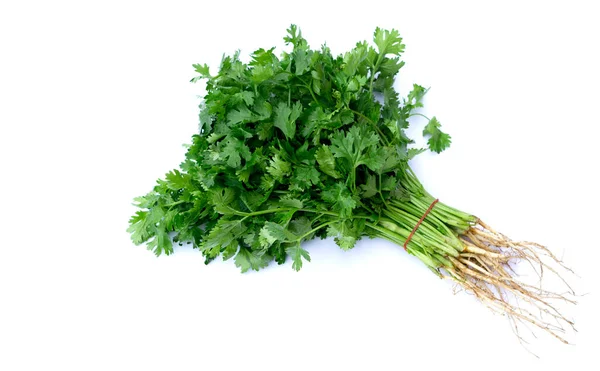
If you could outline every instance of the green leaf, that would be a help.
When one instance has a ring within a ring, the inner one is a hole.
[[[295,64],[295,74],[298,75],[302,75],[307,69],[310,63],[310,55],[303,49],[298,49],[293,52],[293,57]]]
[[[302,104],[299,102],[295,102],[290,108],[285,102],[280,102],[275,109],[274,125],[281,130],[288,139],[292,139],[295,135],[296,129],[296,121],[299,117],[302,111]]]
[[[254,102],[255,93],[248,91],[242,91],[240,92],[232,95],[231,100],[231,101],[235,103],[239,103],[243,102],[248,106],[252,106]]]
[[[249,160],[251,157],[250,149],[245,143],[238,139],[233,137],[228,137],[225,141],[220,155],[226,160],[227,165],[231,167],[236,169],[241,167],[241,159]]]
[[[289,199],[281,199],[279,202],[281,205],[282,206],[294,208],[299,209],[303,208],[303,202],[295,198],[290,198],[292,199],[287,198]]]
[[[341,220],[340,222],[331,224],[328,228],[327,233],[328,237],[334,237],[334,240],[339,247],[346,251],[352,249],[355,245],[358,239],[357,231],[352,229],[352,225],[350,220]]]
[[[166,182],[168,188],[175,191],[191,187],[191,177],[187,174],[182,174],[179,170],[175,169],[166,174],[165,178]]]
[[[251,77],[251,81],[256,84],[259,84],[266,81],[270,79],[274,76],[274,71],[272,67],[271,66],[263,65],[256,65],[252,70]]]
[[[292,267],[295,271],[299,271],[302,267],[303,264],[302,259],[303,259],[309,262],[311,261],[309,253],[305,250],[298,245],[300,244],[297,244],[286,248],[286,253],[292,258],[293,262]]]
[[[398,31],[394,29],[390,30],[391,31],[381,29],[377,27],[374,34],[374,41],[378,48],[379,54],[384,55],[390,54],[399,55],[404,52],[405,45],[404,45]]]
[[[320,170],[324,173],[338,180],[341,176],[335,169],[335,159],[329,147],[330,146],[323,145],[316,151],[315,156],[316,160],[319,165]]]
[[[252,60],[248,65],[255,66],[260,66],[271,65],[277,62],[278,60],[274,53],[275,47],[268,49],[260,48],[252,53]]]
[[[290,221],[289,226],[289,230],[295,235],[299,237],[305,236],[304,238],[308,237],[308,233],[312,230],[311,222],[307,217],[301,216],[303,217],[296,218]]]
[[[319,171],[314,167],[300,166],[295,168],[294,173],[292,180],[293,189],[297,189],[302,190],[309,188],[311,185],[319,183]]]
[[[284,38],[285,43],[294,45],[295,48],[301,46],[306,43],[306,41],[302,36],[301,32],[295,24],[292,24],[289,29],[286,30],[288,34]]]
[[[270,118],[270,117],[272,113],[272,108],[271,104],[262,98],[257,98],[254,103],[253,109],[258,115],[257,120],[264,120]]]
[[[169,235],[164,229],[159,227],[154,227],[156,228],[155,237],[147,243],[147,248],[155,253],[156,256],[160,256],[162,254],[169,255],[173,252],[172,241]]]
[[[128,233],[131,233],[131,238],[134,243],[138,245],[146,241],[150,238],[151,234],[148,230],[149,222],[148,224],[147,219],[148,211],[136,211],[136,213],[130,218],[129,223],[130,225],[127,230]]]
[[[276,242],[285,242],[288,238],[289,234],[286,231],[285,227],[277,223],[269,222],[265,222],[264,226],[260,229],[259,237],[260,243],[263,248],[268,248]]]
[[[284,177],[290,176],[291,170],[291,165],[287,162],[281,159],[279,155],[276,153],[270,161],[266,171],[274,177],[272,178],[278,181],[282,181]]]
[[[368,198],[372,197],[378,193],[378,191],[376,183],[376,178],[374,175],[368,174],[366,183],[361,185],[360,187],[362,191],[362,197],[364,198]]]
[[[329,203],[334,211],[340,213],[341,217],[346,217],[350,215],[352,211],[357,205],[356,201],[344,183],[338,182],[328,189],[322,192],[321,196],[323,200]]]
[[[243,106],[239,106],[235,109],[230,110],[227,116],[227,126],[231,127],[240,124],[240,123],[252,121],[254,117],[253,113],[245,106],[241,105]]]
[[[224,249],[233,243],[238,244],[237,240],[240,239],[247,229],[246,225],[242,222],[238,220],[232,220],[220,219],[214,227],[210,231],[200,246],[200,249],[207,258],[214,258],[219,255],[222,249]]]
[[[237,197],[236,191],[228,187],[223,189],[213,190],[211,193],[211,202],[218,213],[226,215],[234,214],[237,211],[230,205],[235,201]]]
[[[273,259],[269,254],[262,254],[256,251],[252,251],[241,246],[238,252],[234,259],[236,267],[240,268],[242,273],[244,273],[251,269],[257,271],[268,266],[269,262]]]
[[[419,107],[423,107],[423,103],[422,102],[423,98],[427,92],[429,90],[425,88],[424,87],[417,84],[413,84],[413,88],[409,93],[406,100],[405,104],[407,104],[415,108]]]
[[[375,147],[379,142],[379,137],[370,129],[363,125],[354,125],[344,134],[343,132],[339,131],[334,134],[331,139],[331,151],[335,158],[343,158],[348,161],[352,168],[355,168],[361,164],[364,164],[370,161],[365,157],[367,150],[371,147]]]
[[[209,72],[209,68],[207,64],[195,64],[191,65],[193,66],[196,72],[200,74],[200,76],[195,77],[190,81],[194,83],[203,78],[207,78],[207,79],[211,78],[211,76]]]
[[[228,260],[235,256],[238,250],[238,245],[237,241],[233,241],[223,249],[222,255],[224,261]]]
[[[451,143],[451,138],[448,134],[444,133],[440,130],[441,125],[436,117],[432,117],[428,124],[426,126],[423,131],[424,137],[429,136],[428,143],[430,150],[439,153],[448,147]]]
[[[359,72],[366,72],[366,65],[368,49],[368,46],[366,42],[358,42],[355,48],[348,52],[344,56],[344,71],[348,76],[352,76]]]
[[[199,119],[199,132],[202,133],[208,133],[211,131],[214,117],[210,112],[205,106],[205,105],[202,104],[198,107],[200,108]]]
[[[263,141],[271,139],[273,135],[273,123],[268,121],[264,121],[264,122],[259,123],[256,130],[259,139]]]

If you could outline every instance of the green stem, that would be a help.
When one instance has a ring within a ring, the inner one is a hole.
[[[314,228],[308,232],[301,236],[296,240],[293,242],[300,242],[307,236],[317,231],[322,228],[327,226],[337,221],[335,219],[334,221],[330,221],[322,224]]]
[[[429,121],[430,121],[430,118],[423,114],[419,113],[412,113],[408,116],[410,117],[415,116],[419,116],[423,117]]]
[[[178,201],[166,204],[163,205],[166,207],[170,207],[178,205],[184,203],[189,202],[191,201],[180,200]]]
[[[254,216],[267,214],[272,213],[282,212],[294,210],[298,211],[322,214],[339,217],[339,214],[331,212],[319,210],[304,209],[288,208],[276,208],[272,209],[262,210],[250,213],[237,211],[235,214],[240,216],[244,216],[245,218]]]
[[[311,87],[307,84],[305,84],[306,89],[307,88],[311,95],[313,99],[317,105],[321,106],[320,102],[319,102],[314,93]]]
[[[378,173],[378,178],[379,182],[378,187],[378,192],[381,199],[386,208],[389,208],[389,206],[383,195],[381,187],[382,187],[382,178],[381,180],[382,174],[380,173]]]
[[[363,114],[348,107],[348,109],[352,112],[356,114],[372,125],[378,133],[386,145],[386,146],[390,144],[387,138],[384,134],[379,128],[377,124],[369,118],[364,115]]]
[[[379,68],[380,64],[382,60],[383,55],[380,53],[379,52],[375,65],[373,66],[370,82],[370,86],[369,91],[371,96],[373,96],[373,86],[375,75]]]
[[[401,237],[401,236],[395,233],[377,225],[370,223],[366,222],[365,225],[370,228],[378,232],[377,236],[380,237],[387,239],[392,242],[402,246],[404,242]]]
[[[440,232],[431,227],[427,222],[423,221],[413,235],[411,241],[419,242],[420,245],[428,247],[432,252],[436,251],[456,257],[462,249],[462,245],[454,246],[448,238],[447,238]],[[385,214],[397,224],[402,225],[407,225],[409,229],[414,227],[417,224],[418,220],[406,214],[397,213],[395,214],[389,211],[384,211]]]

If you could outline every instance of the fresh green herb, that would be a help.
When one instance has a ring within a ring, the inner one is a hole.
[[[424,263],[438,276],[452,279],[493,308],[509,315],[514,321],[529,322],[560,338],[557,328],[510,303],[508,294],[532,303],[558,320],[573,324],[555,312],[546,299],[566,297],[538,290],[515,279],[508,264],[515,259],[526,259],[544,269],[543,254],[560,263],[548,250],[538,245],[514,242],[490,228],[474,216],[439,202],[425,190],[409,166],[409,160],[427,149],[416,147],[405,132],[411,116],[419,115],[427,89],[417,84],[402,98],[394,88],[394,79],[404,64],[400,59],[405,48],[398,31],[374,30],[374,46],[362,41],[344,55],[334,56],[326,45],[314,51],[293,24],[284,39],[291,49],[277,57],[273,48],[255,50],[249,63],[242,63],[238,53],[223,58],[218,71],[212,74],[207,65],[193,65],[198,75],[192,81],[205,80],[207,92],[200,107],[200,126],[179,169],[167,173],[147,195],[136,199],[139,210],[131,219],[129,228],[134,244],[145,244],[157,255],[173,253],[173,244],[188,243],[202,252],[207,263],[219,256],[226,260],[232,258],[242,272],[264,268],[273,260],[282,265],[289,258],[295,271],[311,260],[302,243],[310,239],[332,237],[343,250],[351,250],[362,237],[379,237],[395,242]],[[437,117],[430,117],[423,131],[429,150],[439,153],[451,144],[450,136],[443,132]]]

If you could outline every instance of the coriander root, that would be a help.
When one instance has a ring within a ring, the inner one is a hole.
[[[464,252],[460,253],[458,258],[449,257],[453,267],[443,267],[444,277],[452,280],[495,312],[508,316],[519,339],[523,341],[518,324],[532,325],[548,333],[564,343],[568,343],[564,336],[567,326],[575,331],[574,322],[559,312],[555,303],[559,302],[576,304],[572,297],[576,294],[559,273],[558,268],[573,272],[544,246],[529,242],[516,242],[497,232],[479,220],[477,224],[460,237],[465,245]],[[517,262],[529,264],[538,277],[537,284],[527,283],[518,278],[510,265]],[[542,288],[542,279],[544,271],[548,271],[560,279],[568,290],[566,294],[549,291]]]

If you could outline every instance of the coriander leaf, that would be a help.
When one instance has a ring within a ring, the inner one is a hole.
[[[350,220],[341,220],[340,222],[331,224],[327,230],[327,237],[334,237],[334,240],[339,247],[346,251],[352,249],[355,245],[358,239],[356,232],[352,230]]]
[[[303,49],[298,49],[293,52],[293,57],[295,64],[295,74],[297,75],[301,75],[305,72],[309,65],[310,61],[310,55]]]
[[[266,222],[260,231],[259,236],[260,243],[263,248],[267,248],[272,245],[276,242],[285,242],[288,236],[286,233],[285,227],[277,223],[270,222]]]
[[[129,221],[130,225],[126,232],[131,233],[131,238],[134,243],[138,245],[148,240],[151,235],[148,230],[149,224],[147,220],[148,211],[136,211],[136,213],[131,217]]]
[[[378,191],[376,183],[376,178],[374,175],[368,174],[366,183],[361,185],[360,187],[362,190],[362,197],[367,198],[368,198],[372,197],[378,193]]]
[[[232,137],[228,137],[222,150],[221,154],[224,159],[227,159],[227,165],[233,168],[240,168],[242,156],[245,160],[249,160],[252,157],[248,146],[244,144],[241,140]]]
[[[309,253],[305,249],[301,248],[299,244],[295,244],[286,248],[286,253],[292,258],[293,262],[292,267],[295,271],[299,271],[302,267],[303,263],[302,258],[309,262],[311,261]]]
[[[255,95],[253,92],[247,91],[241,91],[241,92],[233,94],[231,98],[231,101],[235,103],[239,103],[243,102],[248,106],[252,106],[254,102]]]
[[[412,106],[414,108],[423,107],[423,105],[422,101],[425,94],[426,94],[429,89],[424,88],[424,87],[417,84],[413,84],[413,88],[409,93],[405,102],[405,104]]]
[[[330,146],[323,145],[316,151],[315,156],[316,160],[319,165],[320,170],[324,173],[338,180],[341,176],[335,169],[335,159],[329,147]]]
[[[396,55],[400,55],[404,50],[405,46],[402,42],[402,38],[400,36],[398,31],[394,29],[390,30],[391,31],[381,29],[377,27],[374,34],[374,41],[377,46],[380,55],[392,54]]]
[[[251,77],[251,81],[256,84],[259,84],[264,82],[272,78],[273,77],[275,72],[271,66],[260,64],[262,65],[256,65],[252,70]]]
[[[209,68],[207,64],[202,64],[204,65],[198,64],[194,64],[191,66],[193,66],[196,72],[200,74],[200,76],[195,77],[191,79],[191,82],[195,83],[196,82],[203,78],[207,78],[207,79],[211,78],[211,76],[209,72]]]
[[[286,44],[290,44],[294,45],[295,48],[302,45],[302,44],[306,43],[306,41],[302,36],[301,32],[295,24],[292,24],[289,29],[286,30],[288,34],[288,35],[284,37],[284,40]]]
[[[306,217],[302,216],[303,217],[296,218],[290,221],[289,226],[289,230],[294,234],[300,237],[304,236],[304,238],[308,238],[308,234],[312,228],[310,220]]]
[[[299,102],[294,103],[292,107],[288,106],[285,102],[280,102],[275,109],[275,114],[274,123],[275,127],[279,128],[285,134],[286,138],[290,139],[295,136],[296,128],[296,121],[299,117],[302,111],[302,104]]]
[[[230,259],[235,256],[238,250],[238,242],[236,241],[232,241],[231,243],[224,248],[222,254],[224,262],[225,261]]]
[[[226,215],[233,214],[237,211],[230,205],[237,199],[237,195],[234,189],[228,188],[213,190],[211,193],[211,202],[218,213]]]
[[[348,52],[344,56],[344,71],[348,76],[352,76],[358,73],[356,72],[366,74],[366,62],[365,64],[367,58],[368,46],[366,42],[358,42],[355,48]]]
[[[240,247],[238,252],[234,259],[235,265],[240,268],[242,273],[244,273],[251,269],[257,271],[261,269],[261,268],[265,268],[272,259],[270,255],[266,254],[262,254],[256,251],[250,250],[244,247]]]
[[[451,143],[451,138],[448,134],[444,133],[440,129],[441,125],[436,117],[432,117],[428,124],[426,126],[423,131],[423,136],[430,136],[428,143],[430,150],[439,153],[448,147]]]
[[[311,185],[319,183],[319,171],[315,167],[299,166],[295,168],[293,177],[292,179],[293,189],[297,189],[302,190],[310,187]]]
[[[262,98],[256,98],[254,104],[253,109],[258,115],[257,119],[260,120],[266,120],[264,119],[270,118],[272,111],[272,107],[270,103]]]
[[[284,177],[287,177],[291,172],[291,165],[287,162],[281,159],[279,155],[276,153],[270,161],[268,166],[266,170],[269,174],[273,176],[274,179],[278,181],[282,181]]]
[[[156,230],[154,238],[148,242],[147,247],[150,250],[154,252],[156,256],[160,256],[162,254],[169,255],[173,252],[172,241],[168,234],[164,229],[159,227],[155,227]]]
[[[252,112],[245,106],[241,105],[234,109],[229,111],[227,115],[227,126],[231,127],[243,122],[247,122],[253,120],[254,117]]]
[[[282,199],[278,202],[283,206],[289,207],[293,208],[300,209],[303,207],[303,202],[295,198],[290,198],[292,199],[287,198],[289,199]]]
[[[166,174],[165,178],[166,182],[168,188],[175,191],[191,187],[191,178],[188,174],[184,174],[176,169]]]
[[[242,236],[247,229],[246,225],[242,222],[238,220],[230,220],[220,219],[214,227],[210,231],[200,246],[200,249],[207,258],[214,258],[220,254],[222,246],[223,247],[229,246],[232,242],[237,244],[237,240],[242,237]]]
[[[368,148],[377,145],[379,142],[379,136],[363,125],[353,125],[346,134],[340,131],[335,133],[331,139],[331,151],[334,157],[347,159],[353,169],[366,161],[365,152]]]
[[[346,217],[350,215],[352,211],[357,205],[356,201],[344,183],[338,182],[326,190],[322,192],[321,196],[323,200],[329,203],[334,211],[339,212],[341,217]]]
[[[205,106],[204,104],[200,104],[199,106],[200,110],[199,117],[199,132],[202,133],[207,133],[211,131],[212,125],[214,118],[214,117]]]

